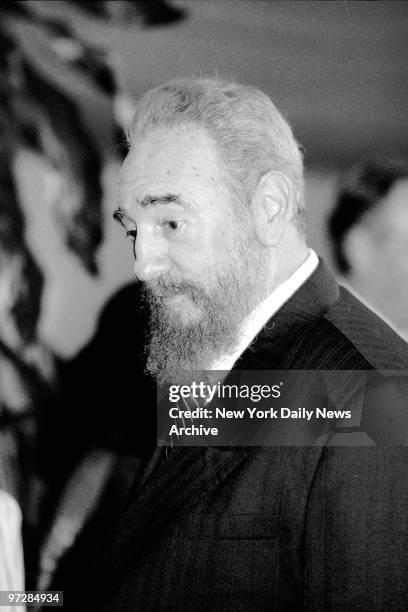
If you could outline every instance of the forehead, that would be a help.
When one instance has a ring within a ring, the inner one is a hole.
[[[214,143],[204,130],[193,126],[185,126],[180,128],[164,129],[157,129],[149,133],[139,142],[132,146],[129,153],[122,166],[119,177],[120,188],[122,192],[131,191],[135,189],[140,197],[144,198],[143,190],[155,187],[166,189],[187,187],[188,185],[199,184],[215,185],[219,182],[221,177],[220,160]]]

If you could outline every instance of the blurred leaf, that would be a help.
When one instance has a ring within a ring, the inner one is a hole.
[[[21,264],[19,267],[20,276],[17,283],[17,292],[15,301],[11,311],[21,338],[24,344],[29,344],[35,341],[38,321],[40,316],[42,291],[44,283],[43,275],[37,263],[28,249],[25,249],[20,252]]]
[[[63,188],[60,193],[59,206],[59,218],[67,246],[79,256],[85,267],[92,274],[97,274],[96,251],[102,240],[102,189],[101,182],[102,158],[82,124],[81,118],[75,104],[67,97],[42,78],[25,63],[23,67],[26,91],[33,103],[32,121],[37,129],[42,150],[57,170],[63,180]]]

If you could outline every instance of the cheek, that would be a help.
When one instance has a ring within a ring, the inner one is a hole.
[[[213,241],[213,247],[215,252],[220,256],[231,257],[236,251],[241,238],[242,232],[239,231],[235,224],[228,219],[221,223],[216,232],[214,232]]]
[[[230,265],[237,257],[237,245],[240,237],[231,220],[229,218],[217,223],[202,224],[198,226],[181,242],[171,245],[171,253],[174,264],[187,274],[211,276],[211,271]]]
[[[208,263],[214,255],[212,250],[202,237],[197,237],[197,238],[172,245],[169,252],[172,263],[182,275],[186,277],[199,275],[208,268]]]
[[[220,271],[224,271],[229,269],[235,265],[237,257],[235,245],[231,243],[227,237],[219,240],[210,254],[207,259],[207,268]]]

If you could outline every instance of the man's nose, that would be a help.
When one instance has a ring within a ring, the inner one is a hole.
[[[134,247],[135,260],[134,267],[134,271],[139,281],[151,281],[157,276],[169,270],[169,260],[166,251],[166,246],[163,240],[160,236],[155,235],[154,231],[150,228],[144,229],[138,227],[138,231]]]

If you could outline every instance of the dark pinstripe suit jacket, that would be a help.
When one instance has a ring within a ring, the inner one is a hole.
[[[326,611],[408,611],[408,453],[405,444],[405,407],[391,381],[384,378],[384,387],[373,389],[384,424],[399,418],[398,432],[390,432],[390,446],[343,447],[330,445],[322,447],[219,448],[177,448],[153,473],[133,497],[116,530],[115,538],[105,557],[103,602],[99,608],[116,612],[180,612],[288,610]],[[253,346],[237,362],[236,369],[401,370],[408,366],[408,346],[381,321],[345,290],[340,289],[322,261],[313,275],[263,329]]]

